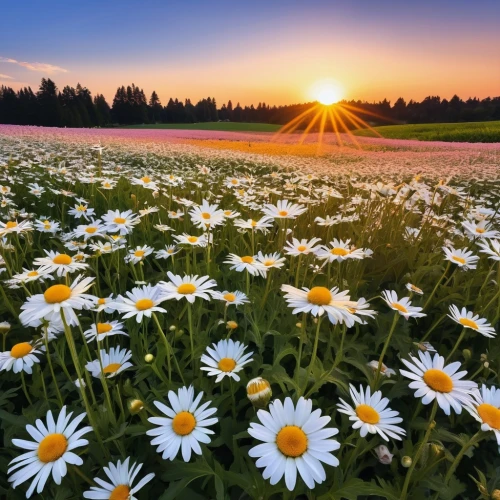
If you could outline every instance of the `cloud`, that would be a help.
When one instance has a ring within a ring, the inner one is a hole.
[[[0,79],[13,79],[13,77],[9,76],[10,75],[2,74],[0,72]]]
[[[56,72],[67,73],[68,70],[58,66],[46,63],[33,62],[33,63],[21,61],[18,61],[14,59],[4,57],[0,57],[0,63],[9,63],[16,64],[29,70],[49,74],[58,73]]]

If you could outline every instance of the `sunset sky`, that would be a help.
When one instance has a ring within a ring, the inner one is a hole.
[[[16,88],[29,85],[36,90],[42,77],[51,77],[59,87],[81,83],[95,93],[103,93],[110,104],[118,85],[134,83],[144,89],[147,95],[156,90],[165,105],[170,96],[195,100],[214,95],[219,105],[230,99],[243,105],[262,102],[279,105],[314,100],[311,88],[318,80],[333,79],[343,88],[343,97],[373,101],[386,97],[393,102],[399,96],[420,100],[430,94],[450,98],[455,92],[463,98],[500,95],[500,4],[499,0],[339,1],[254,0],[250,2],[230,1],[123,1],[118,2],[86,0],[82,2],[26,0],[22,2],[7,1],[2,7],[0,23],[0,83]]]

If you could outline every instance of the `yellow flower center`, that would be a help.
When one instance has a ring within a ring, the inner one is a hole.
[[[477,407],[477,411],[483,422],[489,425],[492,429],[500,430],[500,409],[497,408],[487,403],[483,403]]]
[[[74,259],[77,261],[83,261],[85,259],[85,255],[83,254],[78,254],[74,256]]]
[[[103,183],[103,187],[108,188],[112,187],[110,186],[112,185],[108,182],[104,182],[106,183]]]
[[[329,289],[325,287],[321,287],[317,286],[312,288],[307,295],[308,302],[317,305],[322,305],[320,306],[326,305],[330,303],[332,299],[332,295]]]
[[[252,382],[250,385],[247,386],[247,394],[250,395],[255,395],[268,390],[270,387],[269,382],[263,379]]]
[[[152,300],[148,298],[144,298],[138,300],[135,305],[137,310],[141,311],[146,310],[151,308],[155,305],[154,304]]]
[[[188,435],[192,432],[196,425],[196,421],[192,413],[186,411],[182,411],[175,416],[172,422],[172,427],[175,433],[182,436]]]
[[[210,213],[204,212],[202,213],[201,214],[202,218],[206,220],[210,219],[211,217]]]
[[[58,254],[60,255],[56,255],[53,260],[53,263],[63,265],[68,265],[72,263],[72,259],[69,255],[65,254]]]
[[[190,243],[194,243],[198,241],[198,238],[193,236],[190,236],[187,238]]]
[[[236,363],[234,359],[230,358],[223,358],[218,362],[218,367],[221,371],[225,372],[229,372],[233,370],[236,366]]]
[[[17,222],[13,221],[8,221],[6,224],[6,228],[8,229],[13,228],[18,226]]]
[[[110,496],[109,495],[109,500],[128,500],[130,496],[130,489],[128,485],[119,485],[113,489]]]
[[[104,298],[99,298],[97,302],[98,305],[104,305],[106,303],[106,299]]]
[[[429,369],[424,373],[423,378],[424,381],[432,390],[444,393],[450,393],[453,389],[453,382],[450,376],[441,370],[437,369]]]
[[[228,293],[223,296],[223,297],[226,301],[230,302],[234,302],[236,298],[236,295],[232,293]]]
[[[112,363],[103,368],[103,373],[106,374],[115,373],[121,366],[121,364],[119,363]]]
[[[252,227],[256,227],[257,225],[257,221],[253,220],[252,219],[250,223]]]
[[[391,306],[395,309],[403,313],[407,313],[408,311],[404,306],[398,303],[392,303]]]
[[[360,404],[362,405],[357,406],[355,411],[359,419],[368,424],[372,424],[372,425],[376,424],[380,421],[380,417],[379,413],[370,406],[365,404]]]
[[[224,215],[226,216],[230,216],[232,213],[232,211],[228,210],[226,211],[224,211]]]
[[[264,266],[268,267],[273,265],[275,262],[275,260],[267,260],[263,262]]]
[[[64,455],[66,451],[68,445],[68,441],[64,435],[59,433],[54,433],[52,434],[48,434],[39,444],[37,453],[40,460],[44,463],[54,462]]]
[[[251,256],[245,256],[241,257],[241,259],[242,262],[250,264],[254,262],[254,258]]]
[[[460,318],[459,322],[465,327],[471,328],[475,330],[478,330],[479,327],[477,323],[470,319],[466,318]]]
[[[196,286],[190,283],[183,283],[178,287],[177,291],[179,294],[183,294],[185,295],[194,293],[196,290]]]
[[[485,232],[485,229],[480,228],[476,228],[476,233],[477,233],[481,234]]]
[[[238,180],[236,179],[232,179],[231,182],[231,184],[236,185],[238,184]]]
[[[116,217],[113,221],[114,223],[119,224],[124,224],[126,221],[126,219],[121,217]]]
[[[145,251],[141,250],[137,250],[134,252],[134,256],[137,257],[143,257],[145,253]]]
[[[31,352],[33,349],[32,345],[27,342],[22,342],[24,343],[19,343],[13,346],[10,352],[10,353],[12,357],[17,359],[22,358]]]
[[[340,247],[337,247],[330,250],[330,252],[331,254],[341,256],[345,256],[349,254],[349,251],[345,249]]]
[[[452,260],[453,260],[463,265],[464,264],[466,263],[466,260],[463,258],[454,255],[452,256]]]
[[[69,299],[71,296],[71,289],[67,286],[62,284],[58,284],[50,287],[44,292],[44,298],[46,302],[50,304],[59,303]]]
[[[279,211],[278,214],[283,217],[284,217],[288,215],[288,211],[286,211],[282,210],[284,211]]]
[[[287,457],[300,457],[307,449],[308,441],[306,435],[302,429],[294,425],[290,425],[282,428],[278,433],[276,439],[276,443],[280,451]]]
[[[46,223],[45,225],[44,223],[44,228],[45,230],[49,230],[51,229],[51,225],[50,223]]]
[[[40,274],[36,271],[31,271],[27,273],[27,276],[30,277],[34,277],[39,275]]]
[[[150,177],[146,176],[145,176],[140,179],[143,183],[147,183],[151,182],[151,181]]]
[[[303,252],[308,248],[304,245],[301,245],[297,247],[297,251],[302,252]]]
[[[107,323],[97,323],[97,327],[96,327],[98,334],[103,334],[108,332],[112,330],[113,326],[111,324]]]
[[[86,206],[80,205],[77,207],[77,211],[82,212],[86,211]]]
[[[90,234],[94,234],[97,230],[97,228],[95,227],[87,227],[85,230],[86,233]]]

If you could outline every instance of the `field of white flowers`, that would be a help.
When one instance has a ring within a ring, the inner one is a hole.
[[[443,153],[435,157],[423,150],[419,162],[404,152],[357,153],[328,158],[268,156],[171,142],[157,147],[138,141],[104,141],[105,147],[69,134],[65,139],[18,132],[0,136],[0,471],[0,495],[4,498],[89,499],[342,499],[385,498],[391,500],[500,498],[500,341],[500,161],[494,152]]]

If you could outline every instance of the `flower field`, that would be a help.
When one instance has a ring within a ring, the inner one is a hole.
[[[331,499],[386,498],[390,500],[500,498],[500,145],[492,144],[465,145],[365,139],[361,150],[352,143],[338,148],[329,137],[320,153],[312,140],[298,148],[286,137],[272,143],[269,135],[180,131],[86,130],[81,131],[0,126],[0,437],[0,494],[1,498],[88,499]]]

